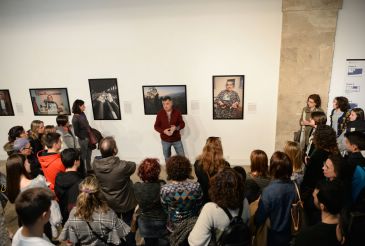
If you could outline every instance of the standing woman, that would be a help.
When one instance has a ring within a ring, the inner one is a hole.
[[[347,124],[349,120],[350,112],[350,106],[347,98],[342,96],[340,97],[336,97],[333,101],[333,109],[330,116],[331,122],[331,126],[334,130],[336,133],[336,135],[338,138],[347,127]]]
[[[84,112],[86,107],[83,100],[77,99],[73,104],[72,111],[73,115],[72,122],[72,126],[73,124],[75,134],[78,138],[81,151],[81,158],[83,161],[84,166],[85,170],[85,173],[91,170],[91,158],[92,150],[89,146],[90,141],[89,137],[89,133],[91,132],[90,126],[86,116]]]
[[[219,137],[209,137],[207,140],[205,145],[203,149],[203,153],[198,157],[194,164],[195,173],[203,192],[203,204],[204,204],[210,201],[208,193],[209,187],[209,182],[212,177],[218,173],[219,171],[231,165],[223,158],[223,151],[221,141]]]
[[[312,94],[308,97],[307,102],[307,106],[303,108],[300,120],[301,129],[300,142],[300,146],[302,150],[308,145],[310,132],[312,128],[310,125],[310,120],[312,111],[313,112],[319,112],[317,111],[323,112],[323,110],[321,107],[321,99],[319,95],[317,94]]]

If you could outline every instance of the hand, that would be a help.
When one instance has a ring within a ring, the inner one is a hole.
[[[171,125],[170,130],[171,134],[172,133],[176,130],[176,126],[175,125]]]
[[[107,99],[109,102],[113,102],[113,98],[111,94],[109,93],[107,93]]]
[[[165,134],[165,135],[170,136],[172,135],[170,131],[170,128],[166,129],[162,132]]]
[[[221,101],[219,101],[217,102],[219,106],[221,106],[225,104]]]
[[[235,109],[239,108],[238,107],[238,102],[236,102],[232,104],[232,108]]]
[[[103,103],[105,102],[105,100],[104,96],[100,95],[99,96],[96,100]]]
[[[303,126],[305,126],[310,125],[310,121],[304,120],[301,122],[302,127]]]

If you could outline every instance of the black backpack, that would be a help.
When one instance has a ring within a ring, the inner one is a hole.
[[[217,246],[246,246],[250,245],[251,241],[251,237],[249,229],[249,227],[243,222],[242,217],[243,207],[241,207],[237,216],[233,217],[232,216],[227,208],[222,208],[229,218],[230,220],[230,224],[226,227],[221,235],[221,236],[217,242]]]

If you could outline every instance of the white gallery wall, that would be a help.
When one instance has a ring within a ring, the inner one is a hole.
[[[34,116],[28,88],[67,87],[71,105],[78,97],[86,102],[87,116],[92,126],[98,129],[105,135],[115,136],[119,146],[119,156],[139,162],[145,157],[163,158],[159,135],[153,128],[155,116],[144,115],[142,85],[187,84],[188,115],[183,116],[187,126],[182,132],[185,151],[192,162],[200,152],[208,136],[221,136],[225,157],[233,164],[248,164],[249,154],[253,149],[260,148],[271,154],[274,150],[282,16],[280,0],[145,0],[72,0],[52,1],[30,0],[0,0],[0,89],[9,89],[15,113],[14,117],[1,117],[0,143],[6,143],[8,129],[15,125],[23,125],[27,130],[33,118],[42,120],[47,124],[55,124],[55,116]],[[212,120],[212,75],[245,75],[244,120]],[[89,78],[117,78],[121,105],[122,121],[93,121],[88,82]],[[6,159],[6,152],[0,151],[0,159]]]
[[[336,34],[335,41],[334,57],[333,64],[329,96],[328,113],[329,115],[333,107],[332,102],[334,97],[344,95],[345,87],[345,77],[347,70],[346,63],[346,59],[365,59],[365,0],[343,0],[343,8],[339,11]],[[360,90],[365,98],[365,85],[360,86]],[[358,105],[364,109],[365,105]]]

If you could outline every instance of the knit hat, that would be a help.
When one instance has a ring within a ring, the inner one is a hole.
[[[13,147],[15,151],[19,151],[26,147],[26,146],[29,142],[29,140],[25,138],[18,138],[14,141],[14,145]]]

